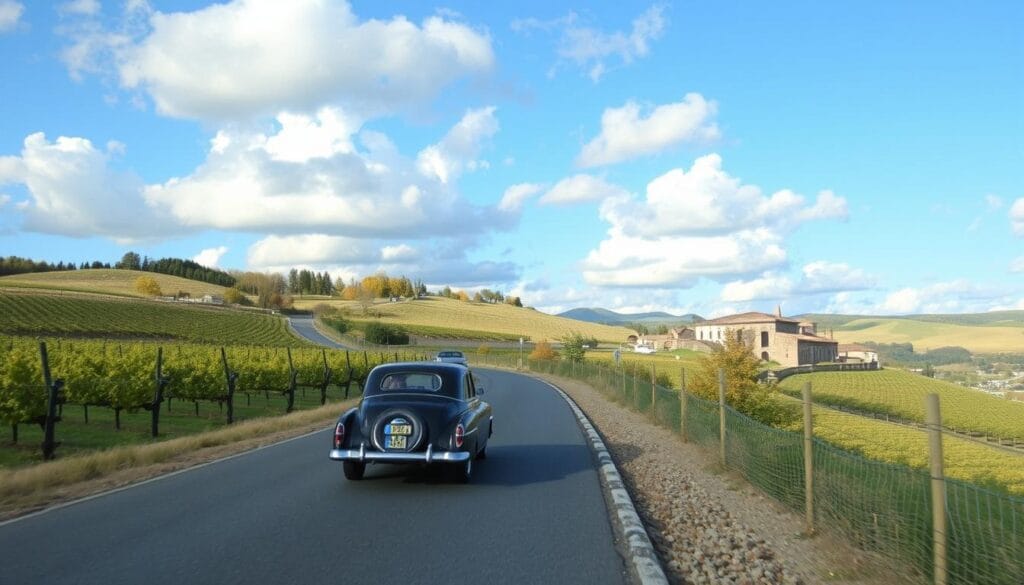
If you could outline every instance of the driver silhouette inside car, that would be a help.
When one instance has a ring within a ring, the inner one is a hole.
[[[404,375],[394,374],[387,377],[384,382],[383,387],[386,390],[406,389],[406,380]]]

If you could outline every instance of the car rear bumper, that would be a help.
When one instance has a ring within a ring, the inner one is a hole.
[[[330,459],[338,461],[349,461],[395,463],[409,463],[464,462],[469,460],[471,453],[464,451],[434,451],[430,444],[425,452],[384,452],[366,449],[365,444],[361,444],[359,449],[332,449],[329,455]]]

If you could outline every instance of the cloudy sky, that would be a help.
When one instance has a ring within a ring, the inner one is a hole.
[[[895,314],[1024,308],[1024,3],[722,3],[378,2],[242,0],[220,3],[144,0],[45,2],[0,0],[0,253],[53,261],[116,260],[128,249],[153,257],[187,257],[215,267],[266,271],[305,266],[349,279],[382,270],[421,279],[434,287],[499,289],[547,312],[583,306],[720,315],[745,310]]]

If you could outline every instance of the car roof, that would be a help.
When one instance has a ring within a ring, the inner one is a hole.
[[[381,396],[382,392],[379,386],[382,380],[392,374],[431,374],[439,376],[442,380],[441,394],[452,398],[461,399],[461,390],[465,377],[469,375],[469,370],[467,366],[453,363],[416,361],[414,362],[400,362],[379,365],[372,369],[367,378],[364,397]]]

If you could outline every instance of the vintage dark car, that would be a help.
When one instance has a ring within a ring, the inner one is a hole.
[[[470,369],[460,365],[436,362],[409,362],[377,366],[368,374],[363,397],[358,406],[342,414],[336,423],[330,459],[343,462],[345,477],[352,481],[362,479],[367,463],[386,463],[445,464],[451,466],[457,481],[465,483],[470,480],[474,459],[485,459],[488,440],[493,432],[492,407],[478,397],[484,390],[477,387]]]

